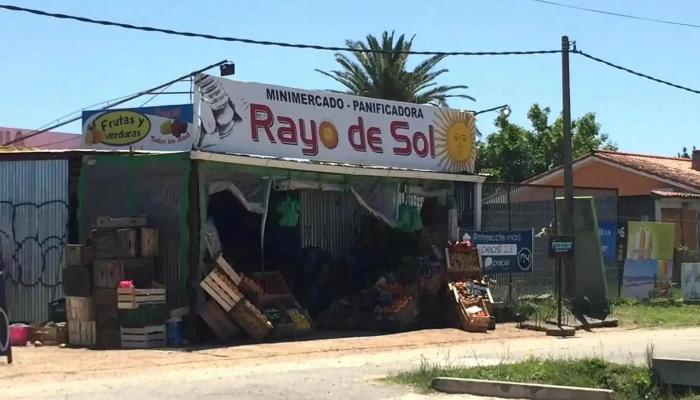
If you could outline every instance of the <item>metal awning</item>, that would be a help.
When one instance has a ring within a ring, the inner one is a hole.
[[[250,166],[291,170],[320,173],[387,178],[431,180],[461,182],[483,183],[487,176],[446,173],[423,170],[339,163],[315,161],[302,159],[280,158],[239,154],[216,153],[200,151],[191,151],[191,160],[210,161]]]

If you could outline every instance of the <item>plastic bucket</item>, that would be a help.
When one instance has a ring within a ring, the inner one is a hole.
[[[181,318],[170,318],[166,323],[166,340],[167,346],[172,347],[177,347],[182,344],[183,334],[183,324]]]
[[[25,346],[29,340],[29,326],[24,324],[11,324],[10,327],[10,340],[11,346]]]

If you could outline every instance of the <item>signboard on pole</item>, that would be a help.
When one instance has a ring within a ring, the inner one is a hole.
[[[551,236],[549,243],[549,249],[548,253],[550,258],[555,259],[567,259],[575,257],[575,236]]]
[[[483,274],[508,273],[529,273],[533,271],[534,255],[534,229],[528,230],[494,231],[474,231],[460,230],[460,234],[463,240],[469,240],[478,248],[482,258]]]
[[[355,96],[331,92],[306,90],[256,83],[242,82],[201,74],[194,80],[202,98],[200,109],[202,124],[201,137],[196,147],[210,152],[239,153],[277,157],[408,168],[436,171],[473,173],[476,156],[475,139],[475,118],[470,112],[438,107]]]

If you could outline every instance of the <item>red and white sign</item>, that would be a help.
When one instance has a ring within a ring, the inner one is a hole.
[[[318,91],[311,91],[254,83],[240,82],[201,74],[196,80],[202,99],[200,111],[203,127],[198,148],[209,151],[328,161],[346,163],[454,172],[473,172],[476,155],[475,144],[475,122],[472,114],[464,111]]]

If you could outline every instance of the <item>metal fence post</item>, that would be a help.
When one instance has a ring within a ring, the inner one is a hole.
[[[507,185],[507,222],[508,230],[512,230],[512,222],[511,211],[512,213],[511,204],[511,185]],[[512,272],[508,272],[508,304],[512,306],[513,300],[512,302],[513,288],[513,279]]]

